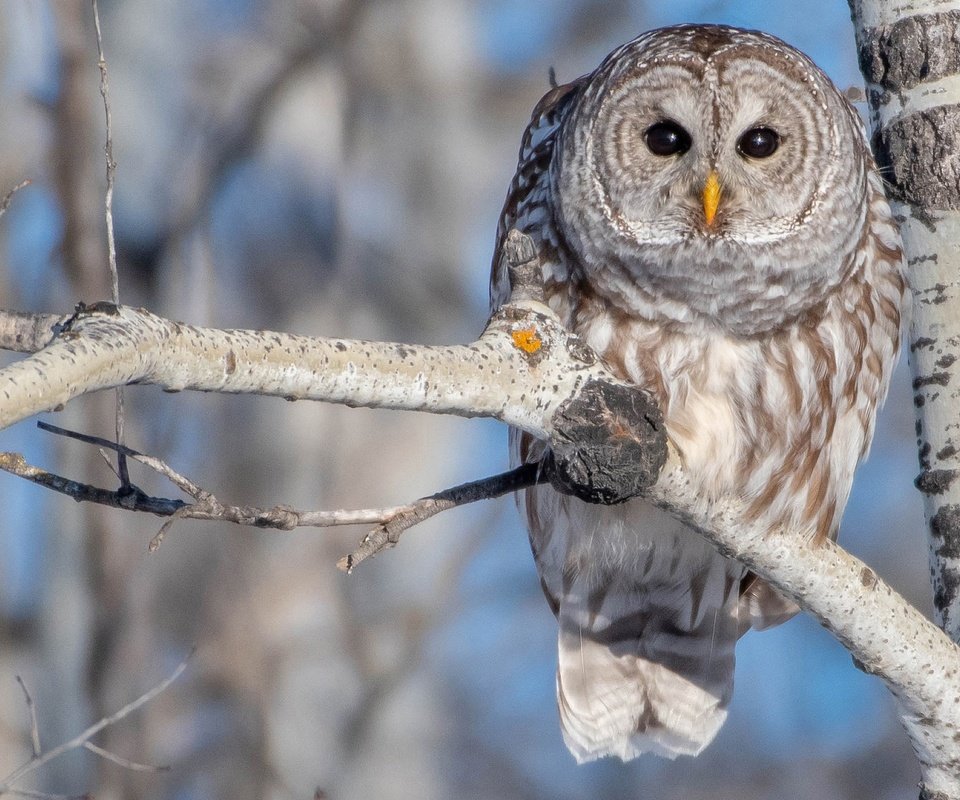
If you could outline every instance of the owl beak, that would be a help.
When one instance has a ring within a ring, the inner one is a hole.
[[[721,189],[717,174],[715,170],[711,170],[709,174],[703,190],[702,197],[705,219],[708,226],[712,226],[718,207],[721,193]]]

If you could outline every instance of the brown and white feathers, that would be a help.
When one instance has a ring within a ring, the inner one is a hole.
[[[865,456],[898,350],[904,285],[899,239],[857,115],[822,72],[804,55],[770,35],[718,26],[678,26],[645,33],[616,50],[592,73],[548,92],[534,110],[500,222],[498,244],[512,226],[532,236],[542,252],[548,302],[620,375],[653,392],[665,414],[667,431],[705,503],[739,497],[752,519],[789,528],[812,543],[835,537],[857,463]],[[735,561],[722,556],[694,531],[639,499],[614,507],[594,506],[540,487],[527,491],[523,502],[541,583],[560,624],[557,693],[565,742],[579,760],[651,752],[670,757],[701,752],[721,727],[732,692],[735,642],[746,630],[779,624],[797,609]],[[513,460],[537,461],[545,445],[514,433]],[[490,292],[494,308],[510,296],[507,277],[495,265]]]

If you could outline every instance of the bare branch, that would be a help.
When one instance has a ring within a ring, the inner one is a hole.
[[[171,526],[179,519],[217,520],[255,527],[288,530],[298,527],[329,527],[360,524],[378,524],[377,528],[365,537],[356,551],[338,562],[339,567],[348,572],[365,559],[395,545],[403,532],[442,511],[466,504],[497,497],[550,479],[551,465],[528,464],[501,474],[447,489],[405,505],[376,509],[321,511],[302,511],[285,506],[275,506],[269,509],[224,505],[212,494],[178,473],[161,460],[108,440],[39,422],[37,426],[46,431],[116,451],[152,468],[169,479],[196,502],[190,503],[147,495],[133,484],[112,491],[74,481],[27,464],[20,453],[0,453],[0,469],[69,496],[80,502],[92,502],[117,508],[171,517],[151,541],[149,550],[153,552],[159,547]]]
[[[39,791],[22,789],[8,789],[5,793],[10,795],[27,798],[31,798],[31,800],[90,800],[89,794],[79,795],[69,795],[48,793]]]
[[[35,703],[26,685],[21,676],[17,675],[16,679],[24,694],[26,703],[30,714],[31,722],[31,732],[32,754],[34,758],[39,757],[42,751]]]
[[[113,157],[112,122],[107,65],[104,51],[98,4],[98,0],[92,0],[92,5],[96,34],[100,80],[99,89],[103,103],[105,118],[105,143],[104,150],[106,165],[105,215],[108,250],[108,263],[112,284],[112,299],[115,304],[119,304],[119,282],[117,266],[112,205],[116,169],[117,165]]]
[[[547,470],[540,464],[526,464],[510,471],[484,479],[463,484],[420,499],[406,507],[399,509],[375,529],[365,536],[356,550],[338,561],[337,567],[349,574],[362,561],[395,545],[404,531],[425,520],[445,510],[481,500],[494,498],[549,480]]]
[[[202,499],[210,494],[175,471],[160,459],[144,454],[122,444],[99,437],[74,431],[50,424],[43,421],[37,421],[37,427],[44,431],[90,444],[96,445],[104,449],[112,450],[119,455],[128,456],[147,466],[167,478],[185,493],[196,499]]]
[[[2,217],[9,207],[15,193],[31,184],[30,179],[25,179],[11,189],[0,201],[0,217]]]
[[[148,496],[135,488],[127,494],[104,489],[75,481],[28,464],[20,453],[2,452],[0,456],[0,470],[4,471],[80,501],[168,516],[187,505],[182,501]]]
[[[338,561],[338,567],[349,573],[362,561],[396,544],[403,532],[441,512],[466,504],[498,497],[549,479],[549,470],[540,464],[524,465],[508,472],[447,489],[405,505],[375,509],[320,511],[302,511],[285,506],[275,506],[269,509],[224,505],[211,494],[188,481],[159,460],[152,457],[129,453],[135,460],[157,468],[163,475],[173,476],[197,498],[197,503],[148,496],[132,484],[127,490],[111,491],[70,480],[27,464],[20,454],[0,452],[0,469],[67,495],[78,501],[92,502],[126,510],[171,516],[151,541],[149,548],[152,553],[158,548],[173,523],[180,519],[213,520],[268,529],[290,530],[299,527],[330,527],[361,524],[378,524],[377,528],[366,535],[356,551]]]
[[[171,515],[170,519],[165,522],[150,541],[148,547],[148,551],[152,553],[156,552],[162,544],[167,532],[171,529],[174,523],[178,520],[184,518],[188,506],[183,507]]]
[[[169,765],[147,765],[132,761],[109,751],[89,741],[82,743],[85,749],[130,771],[137,771],[155,773],[165,772],[170,770]]]
[[[0,427],[5,427],[40,412],[52,410],[83,394],[131,383],[150,383],[171,391],[190,390],[259,394],[342,403],[347,405],[458,414],[467,417],[495,417],[546,439],[552,430],[552,414],[592,381],[613,384],[637,395],[637,388],[611,377],[604,366],[558,323],[547,307],[533,303],[506,307],[493,318],[480,340],[469,345],[435,346],[314,338],[276,332],[206,329],[166,320],[145,310],[101,304],[83,308],[45,349],[0,371]]]
[[[105,217],[108,251],[108,266],[111,278],[112,301],[119,306],[120,301],[119,284],[112,205],[117,164],[113,156],[112,121],[107,66],[104,50],[98,4],[97,0],[91,0],[95,26],[100,76],[99,88],[103,103],[105,118],[105,143],[104,150],[106,166]],[[124,396],[122,386],[115,389],[115,429],[117,442],[122,444],[124,440]],[[122,489],[130,485],[128,466],[124,453],[117,453],[117,473]]]
[[[154,699],[173,683],[184,671],[191,656],[192,651],[178,666],[170,676],[113,714],[104,718],[92,725],[75,737],[45,753],[36,755],[28,762],[10,774],[0,782],[0,795],[7,793],[16,793],[26,796],[48,797],[48,795],[31,794],[21,789],[14,788],[14,784],[30,773],[68,752],[83,747],[99,732],[115,724]],[[133,768],[140,769],[143,765],[137,765]]]

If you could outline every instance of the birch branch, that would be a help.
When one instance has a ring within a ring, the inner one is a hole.
[[[801,531],[775,530],[754,521],[734,499],[710,505],[690,488],[679,453],[666,445],[661,418],[643,390],[617,381],[539,299],[529,276],[540,272],[528,238],[512,232],[505,253],[516,289],[513,301],[493,317],[480,339],[470,345],[435,347],[305,337],[260,331],[221,331],[171,322],[141,310],[105,305],[85,309],[55,329],[59,332],[45,348],[0,372],[0,426],[5,426],[89,392],[126,383],[153,383],[168,389],[256,393],[365,406],[494,417],[549,441],[554,455],[548,467],[555,487],[592,501],[612,503],[641,494],[700,530],[720,551],[737,558],[810,612],[840,639],[864,670],[878,675],[899,701],[900,715],[920,760],[927,799],[960,798],[960,649],[861,562],[830,542],[813,549]]]
[[[0,778],[0,796],[7,794],[34,795],[26,790],[18,788],[14,785],[31,773],[67,753],[82,748],[87,749],[99,756],[132,770],[156,772],[165,771],[168,767],[156,767],[136,763],[123,758],[94,744],[90,741],[95,735],[117,723],[153,700],[170,686],[186,668],[191,652],[169,676],[139,697],[112,714],[101,719],[71,739],[45,752],[41,750],[34,702],[22,679],[17,678],[23,690],[31,716],[31,733],[33,752],[31,759],[5,777]],[[37,796],[46,796],[38,792]]]
[[[133,383],[158,385],[169,391],[190,390],[257,394],[340,403],[353,407],[372,407],[495,418],[551,441],[553,452],[550,473],[556,486],[593,501],[618,502],[637,495],[655,480],[667,452],[661,414],[647,393],[613,376],[590,349],[560,324],[555,314],[539,300],[539,259],[529,238],[512,231],[504,251],[518,296],[493,316],[479,340],[467,345],[431,346],[308,337],[276,332],[210,329],[166,320],[147,311],[105,303],[80,308],[72,318],[54,324],[51,342],[30,356],[0,371],[0,429],[44,411],[51,411],[84,394]],[[44,340],[36,331],[52,319],[45,314],[42,324],[0,311],[0,335],[8,326],[12,332],[1,339],[23,348],[25,339]],[[623,437],[618,421],[634,435]]]
[[[873,572],[868,566],[829,540],[814,548],[796,531],[781,529],[772,531],[749,521],[743,506],[730,500],[711,506],[691,490],[678,455],[672,448],[660,479],[647,496],[694,526],[722,552],[741,561],[814,616],[849,650],[859,668],[880,678],[898,701],[899,715],[920,762],[924,789],[921,800],[957,800],[960,790],[960,649],[937,627]]]
[[[494,498],[549,480],[549,471],[536,464],[526,464],[504,473],[452,487],[403,505],[374,509],[347,509],[328,511],[308,511],[280,505],[268,508],[224,504],[214,495],[178,473],[161,460],[99,438],[76,433],[40,423],[42,428],[114,450],[155,470],[192,498],[193,502],[150,496],[130,481],[121,479],[119,490],[110,490],[75,481],[28,464],[20,453],[0,452],[0,470],[4,471],[82,502],[89,502],[124,510],[170,517],[151,541],[149,549],[152,553],[159,547],[173,522],[184,519],[231,522],[238,525],[285,531],[300,527],[332,527],[363,524],[377,525],[363,539],[356,550],[338,561],[338,567],[349,573],[361,562],[395,545],[406,530],[444,511],[481,500]]]

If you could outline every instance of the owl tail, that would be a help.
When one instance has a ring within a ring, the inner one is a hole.
[[[671,758],[681,755],[697,755],[711,742],[724,722],[733,688],[734,649],[738,636],[738,596],[743,567],[716,554],[684,585],[629,587],[613,583],[600,595],[598,590],[579,592],[576,578],[561,598],[558,616],[560,622],[557,697],[565,743],[580,763],[612,754],[626,761],[647,752]]]

